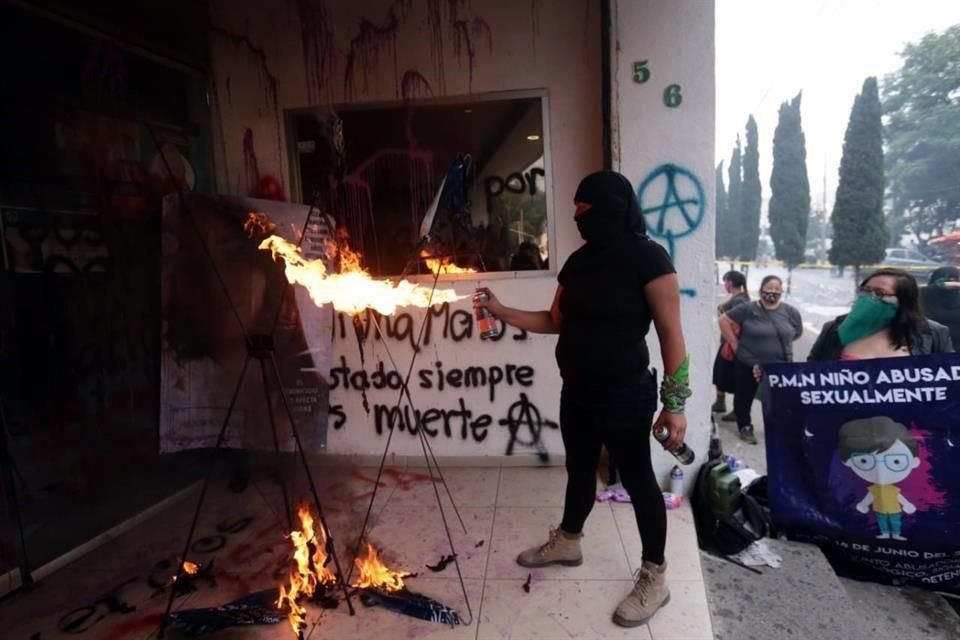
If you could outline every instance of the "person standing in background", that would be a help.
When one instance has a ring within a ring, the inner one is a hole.
[[[734,409],[740,438],[751,445],[757,443],[751,416],[751,409],[758,390],[761,366],[772,363],[793,362],[792,343],[802,335],[803,328],[801,315],[797,309],[781,300],[783,293],[782,279],[772,274],[762,279],[760,290],[760,300],[754,303],[740,305],[721,315],[718,322],[723,336],[734,352]]]
[[[808,356],[810,362],[900,357],[954,352],[949,330],[939,323],[928,319],[921,308],[919,289],[916,279],[903,269],[885,268],[874,272],[860,284],[858,296],[849,313],[825,323]]]
[[[953,345],[960,345],[960,270],[955,267],[949,266],[937,269],[930,276],[928,286],[922,289],[922,308],[928,318],[948,327]]]
[[[727,409],[725,399],[725,393],[733,394],[735,390],[733,372],[733,352],[728,348],[723,347],[727,344],[721,333],[720,346],[716,355],[713,368],[713,381],[716,391],[716,399],[710,410],[715,413],[725,413]],[[739,305],[750,301],[745,274],[738,271],[732,270],[723,275],[722,280],[726,292],[730,297],[718,307],[718,317]],[[735,420],[735,415],[732,411],[722,418],[729,421]]]

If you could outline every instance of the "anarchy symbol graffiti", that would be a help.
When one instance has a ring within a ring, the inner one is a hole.
[[[651,236],[665,240],[671,259],[675,258],[675,241],[690,234],[698,228],[703,221],[705,210],[705,198],[702,184],[691,171],[673,164],[663,164],[652,171],[643,181],[637,189],[639,203],[647,225],[648,232]]]

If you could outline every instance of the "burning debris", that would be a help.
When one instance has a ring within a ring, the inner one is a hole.
[[[464,623],[455,610],[425,596],[405,589],[399,592],[389,593],[376,589],[365,590],[361,595],[361,601],[367,606],[380,606],[417,619],[454,626]]]
[[[371,543],[366,543],[365,554],[357,557],[355,563],[360,572],[357,582],[352,586],[363,589],[382,589],[389,592],[405,590],[403,579],[413,575],[408,572],[398,572],[390,570],[381,560],[378,553]]]
[[[290,573],[288,585],[280,585],[275,604],[279,611],[287,609],[291,628],[298,636],[306,626],[306,610],[303,601],[314,602],[325,608],[335,608],[339,602],[328,592],[336,583],[336,577],[326,566],[330,559],[328,552],[328,538],[321,525],[317,527],[308,507],[304,505],[297,510],[302,528],[289,534],[294,550],[295,567]],[[416,576],[408,572],[392,570],[384,563],[375,547],[367,542],[354,562],[360,573],[352,587],[360,590],[361,599],[369,606],[379,605],[415,618],[454,625],[461,623],[459,616],[453,609],[407,589],[403,579]],[[454,556],[448,556],[445,561],[452,561]]]
[[[169,617],[170,625],[185,635],[198,636],[215,632],[228,627],[270,624],[277,624],[282,620],[282,616],[273,606],[278,592],[274,589],[269,589],[264,591],[253,593],[221,606],[197,609],[189,609],[171,613]]]
[[[280,585],[278,598],[276,602],[278,609],[282,610],[285,606],[289,608],[289,620],[294,632],[298,634],[306,625],[305,617],[306,609],[298,602],[299,598],[312,598],[320,586],[332,586],[336,579],[326,565],[329,560],[327,553],[327,536],[322,527],[315,531],[313,517],[307,505],[301,505],[297,512],[301,523],[301,530],[290,532],[290,538],[294,548],[294,560],[297,567],[290,573],[288,586]]]
[[[449,563],[453,562],[456,557],[456,554],[449,554],[449,555],[442,557],[438,563],[434,565],[426,565],[428,569],[434,572],[438,572],[442,571],[447,567]]]
[[[272,234],[260,243],[259,249],[271,251],[274,258],[281,258],[285,263],[285,275],[290,283],[303,285],[316,305],[331,303],[337,310],[355,316],[370,307],[382,315],[392,315],[399,306],[414,306],[424,308],[430,305],[456,301],[467,297],[458,294],[453,290],[420,286],[404,280],[395,283],[390,280],[375,280],[361,265],[361,257],[342,244],[339,248],[340,273],[330,273],[324,260],[304,258],[298,246]]]
[[[202,565],[188,561],[182,561],[182,571],[178,579],[177,566],[169,558],[155,564],[147,581],[149,586],[159,592],[165,591],[168,587],[172,587],[177,597],[192,593],[197,590],[196,581],[203,580],[212,586],[216,586],[216,581],[213,573],[214,559]]]
[[[260,237],[264,237],[273,234],[276,228],[276,224],[270,221],[264,213],[260,212],[251,212],[243,225],[244,230],[249,238]]]
[[[361,600],[367,606],[381,606],[414,618],[455,626],[463,623],[458,613],[453,609],[421,594],[411,591],[404,585],[403,578],[416,576],[409,573],[392,571],[383,564],[376,550],[371,544],[367,543],[365,555],[356,558],[355,563],[361,573],[355,586],[362,589]],[[456,558],[452,554],[442,559],[440,564],[444,566]]]

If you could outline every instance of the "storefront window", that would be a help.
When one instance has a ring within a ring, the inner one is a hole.
[[[442,274],[464,269],[486,272],[548,269],[549,264],[547,174],[544,116],[545,97],[526,94],[517,97],[473,98],[468,100],[384,105],[344,106],[332,111],[311,110],[288,113],[288,124],[303,203],[316,201],[349,231],[351,247],[362,254],[366,268],[374,275],[391,276],[431,272],[427,256],[447,262]],[[445,179],[444,193],[432,224],[423,224],[425,218]],[[429,227],[431,241],[422,242]]]

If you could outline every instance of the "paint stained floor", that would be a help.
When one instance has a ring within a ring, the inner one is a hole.
[[[597,503],[585,529],[583,566],[527,570],[515,564],[514,558],[521,549],[544,540],[549,528],[560,521],[564,480],[563,468],[453,467],[442,470],[459,511],[459,519],[444,496],[446,519],[451,529],[470,606],[466,603],[454,564],[438,572],[428,570],[450,552],[431,478],[420,468],[388,468],[371,509],[368,539],[378,547],[389,566],[419,574],[406,582],[410,589],[448,605],[473,624],[453,627],[419,620],[379,607],[366,607],[354,597],[355,615],[351,617],[343,601],[334,610],[308,604],[305,637],[392,640],[474,638],[486,640],[547,638],[674,640],[707,640],[713,637],[691,514],[687,508],[670,511],[667,555],[672,599],[647,625],[626,630],[611,623],[611,612],[632,587],[632,573],[640,561],[641,546],[630,505]],[[0,603],[0,636],[13,639],[44,640],[68,637],[81,640],[154,639],[169,595],[169,580],[183,546],[198,493],[192,495],[43,579],[34,589]],[[175,599],[177,611],[221,605],[250,593],[277,586],[279,575],[288,569],[291,550],[278,482],[265,479],[253,482],[242,494],[229,493],[224,482],[212,482],[189,557],[207,576],[193,579],[193,591]],[[346,543],[359,534],[375,484],[376,468],[323,467],[315,470],[320,495],[342,564],[350,564]],[[270,626],[232,627],[203,637],[212,638],[295,638],[286,621]],[[310,495],[306,483],[290,480],[291,499],[300,501]],[[166,638],[184,638],[178,631],[167,629]]]

